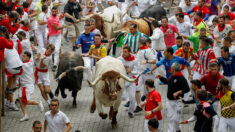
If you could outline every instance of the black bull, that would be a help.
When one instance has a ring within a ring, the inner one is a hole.
[[[73,102],[73,106],[77,106],[76,101],[77,93],[81,88],[83,77],[83,70],[80,70],[76,71],[72,68],[79,66],[84,66],[84,63],[82,57],[78,54],[73,53],[75,52],[66,52],[61,55],[60,60],[58,68],[56,75],[56,79],[57,78],[62,74],[60,73],[66,72],[66,75],[60,79],[58,80],[58,84],[57,88],[55,92],[55,95],[58,96],[60,90],[61,92],[61,96],[64,98],[68,97],[67,96],[65,93],[65,89],[67,89],[70,91],[72,91]]]
[[[151,6],[144,11],[140,14],[139,18],[145,18],[143,17],[149,18],[150,17],[154,18],[154,19],[159,21],[164,16],[166,16],[166,12],[164,8],[159,5],[154,5],[152,6]]]

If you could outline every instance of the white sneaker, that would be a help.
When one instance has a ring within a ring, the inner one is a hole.
[[[42,101],[39,101],[38,107],[40,110],[40,112],[43,112],[44,111],[44,107]]]
[[[16,111],[19,111],[19,109],[14,103],[12,104],[13,103],[9,104],[8,108],[9,106],[9,109]]]
[[[28,121],[29,119],[29,117],[27,116],[25,116],[19,120],[22,122],[23,121]]]

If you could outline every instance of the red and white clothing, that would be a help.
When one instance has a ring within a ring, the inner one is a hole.
[[[143,74],[140,73],[147,72],[153,68],[154,64],[147,64],[149,63],[142,65],[141,66],[140,62],[150,60],[156,60],[156,56],[148,46],[144,46],[140,47],[138,52],[137,53],[136,58],[137,56],[137,61],[138,65],[137,66],[137,70],[138,74],[141,74],[141,76],[140,76],[138,81],[138,85],[136,89],[136,91],[140,91],[141,87],[144,86],[144,93],[146,96],[148,92],[147,91],[145,85],[145,81],[148,79],[156,80],[154,78],[154,74],[149,75]]]
[[[98,4],[102,3],[102,1],[100,0],[88,0],[90,1],[90,5],[96,5],[96,7],[92,9],[87,8],[87,5],[85,5],[84,14],[85,15],[89,13],[97,13],[98,11]]]
[[[165,29],[162,25],[160,28],[163,32],[164,34],[168,31],[166,30],[170,30],[170,31],[164,38],[166,46],[167,47],[171,47],[176,44],[175,33],[178,33],[178,28],[174,25],[168,24],[166,28]]]
[[[150,111],[156,108],[157,106],[158,108],[158,104],[156,103],[161,102],[161,96],[159,92],[154,89],[154,90],[148,93],[146,104],[146,110],[144,111]],[[144,126],[145,129],[145,132],[149,132],[148,126],[147,125],[147,121],[152,118],[156,118],[157,120],[161,122],[162,120],[162,116],[161,111],[158,111],[153,113],[149,116],[151,117],[146,117],[145,115],[145,120],[148,120],[146,121],[145,122],[145,126],[144,124],[145,128]],[[161,123],[158,124],[160,124],[158,128],[159,131],[161,131]]]
[[[213,32],[214,37],[219,39],[219,40],[223,41],[223,40],[226,36],[229,31],[233,29],[232,28],[229,24],[226,24],[222,27],[219,26],[219,25],[215,27],[214,31]],[[222,44],[223,42],[222,43],[218,43],[215,41],[214,40],[214,45],[213,49],[215,53],[216,57],[220,57],[221,55],[220,50],[221,52],[221,47],[224,45]]]
[[[1,37],[0,35],[0,61],[1,63],[4,59],[4,54],[5,48],[10,49],[12,49],[14,46],[14,44],[12,40],[8,41],[5,37]]]
[[[25,101],[27,105],[27,101],[31,99],[31,95],[33,94],[34,90],[34,86],[33,71],[33,64],[34,66],[33,62],[29,61],[25,62],[24,62],[22,66],[24,71],[23,72],[19,77],[20,81],[20,86],[21,86],[19,90],[19,97],[22,97],[24,103],[24,101]]]
[[[23,64],[16,49],[14,48],[12,49],[5,49],[4,55],[5,61],[5,72],[8,77],[11,77],[13,75],[20,75],[22,72],[23,71],[22,66]]]
[[[57,65],[59,61],[59,53],[61,45],[61,30],[56,30],[54,27],[55,24],[58,28],[60,26],[60,22],[59,15],[58,15],[54,17],[53,15],[49,15],[51,16],[48,19],[48,32],[49,40],[49,44],[51,44],[55,45],[54,58],[54,65]]]
[[[205,48],[207,49],[201,49],[195,54],[194,55],[195,59],[200,61],[201,64],[196,63],[196,65],[194,69],[195,73],[194,71],[193,79],[198,79],[200,80],[202,76],[206,74],[209,68],[209,64],[213,62],[216,62],[216,58],[214,52],[211,48],[207,47]]]
[[[126,82],[125,85],[124,93],[122,97],[124,100],[126,97],[127,92],[129,94],[129,98],[130,104],[128,112],[132,113],[132,115],[135,109],[135,104],[136,100],[135,98],[136,88],[136,84],[134,83]],[[125,58],[122,56],[121,56],[117,59],[121,60],[124,65],[125,68],[129,68],[131,69],[131,73],[127,73],[127,76],[131,78],[135,78],[136,73],[135,68],[135,67],[137,64],[135,57],[132,55],[128,56],[130,57]]]
[[[30,43],[29,39],[25,39],[21,41],[22,48],[22,52],[21,57],[23,53],[24,54],[25,51],[27,51],[31,53],[31,59],[30,59],[33,63],[33,54],[31,46],[31,41]]]
[[[35,60],[36,64],[35,76],[35,80],[37,83],[38,84],[42,84],[46,86],[49,86],[50,84],[49,74],[48,70],[50,66],[50,65],[52,62],[52,56],[46,56],[46,49],[42,48],[44,49],[40,49],[42,50],[38,52],[41,54],[41,55],[39,60]],[[46,66],[44,68],[40,68],[40,64],[42,60],[43,57],[44,59],[45,55],[46,57],[43,61],[43,62]]]

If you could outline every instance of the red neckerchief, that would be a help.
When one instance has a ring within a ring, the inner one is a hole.
[[[21,26],[23,27],[19,28],[25,31],[29,31],[29,29],[25,26]]]
[[[225,26],[225,25],[222,27],[219,26],[219,24],[218,24],[218,28],[219,32],[222,32],[224,30]]]
[[[45,50],[44,56],[47,56],[47,54]]]
[[[95,44],[95,47],[98,48],[99,48],[99,46],[103,43],[100,42],[99,44]]]
[[[202,101],[198,104],[200,105],[206,102],[207,101]]]
[[[131,61],[135,60],[135,58],[131,53],[128,57],[125,57],[121,56],[127,61]]]
[[[189,15],[187,13],[183,12],[181,12],[185,15]]]
[[[171,75],[174,77],[179,76],[183,76],[182,72],[178,72],[177,74]]]
[[[94,28],[89,31],[92,32],[97,28],[95,26]]]
[[[30,60],[29,60],[27,61],[23,62],[26,63],[30,62]]]
[[[150,48],[146,45],[144,46],[142,46],[138,49],[143,50]]]
[[[28,9],[27,8],[23,8],[24,12],[28,13]]]
[[[202,22],[204,20],[202,19],[196,21],[194,18],[194,25],[196,26]]]
[[[18,54],[20,55],[22,52],[22,46],[20,40],[17,40],[18,46]]]

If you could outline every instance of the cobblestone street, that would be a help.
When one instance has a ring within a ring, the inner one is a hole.
[[[111,120],[108,119],[104,120],[101,119],[98,114],[96,110],[94,114],[89,113],[90,105],[92,101],[92,97],[93,89],[89,87],[85,79],[83,82],[81,91],[78,92],[77,101],[77,108],[72,108],[72,101],[71,92],[67,91],[66,92],[68,96],[65,100],[59,95],[58,99],[60,100],[60,110],[64,112],[69,118],[72,126],[71,132],[75,132],[75,130],[79,130],[82,132],[144,132],[144,112],[137,115],[130,119],[128,116],[127,109],[123,105],[127,102],[123,100],[121,105],[120,105],[117,117],[118,123],[118,129],[112,129],[111,124]],[[39,88],[35,85],[35,90],[33,96],[32,94],[32,99],[44,101],[43,102],[45,109],[43,113],[40,113],[39,109],[35,106],[27,106],[28,112],[30,116],[30,121],[20,122],[20,118],[24,117],[22,111],[11,111],[5,106],[5,115],[2,119],[2,124],[3,132],[32,132],[32,124],[35,120],[39,120],[44,124],[44,113],[49,110],[47,104],[43,99],[40,92]],[[160,93],[162,98],[163,108],[162,112],[163,118],[163,131],[167,132],[167,114],[165,105],[166,101],[167,86],[160,85],[162,86],[157,85],[156,88]],[[194,104],[184,108],[182,116],[182,121],[191,117],[195,108]],[[181,126],[181,132],[193,132],[193,123]],[[50,71],[51,84],[51,88],[53,93],[57,87],[57,83],[54,78],[54,74]],[[71,44],[65,43],[64,39],[63,41],[62,52],[73,49],[72,48]],[[17,90],[15,93],[15,99],[19,95]],[[108,113],[108,109],[105,109],[106,113]]]

